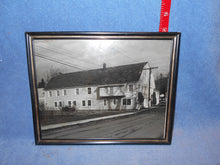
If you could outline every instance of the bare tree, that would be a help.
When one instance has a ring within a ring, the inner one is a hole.
[[[62,70],[58,68],[52,67],[50,69],[46,74],[46,83],[48,83],[50,79],[59,75],[62,74]]]
[[[159,90],[160,94],[166,94],[167,90],[168,80],[168,75],[163,75],[161,72],[160,76],[157,77],[155,81],[156,85],[156,89]]]
[[[38,83],[38,88],[44,88],[46,84],[45,83],[44,79],[42,77],[41,82]]]

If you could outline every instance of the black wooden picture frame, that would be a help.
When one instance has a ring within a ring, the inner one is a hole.
[[[25,32],[26,39],[27,57],[32,104],[35,139],[36,144],[127,144],[171,144],[173,126],[177,80],[180,37],[180,32],[159,33],[155,32]]]

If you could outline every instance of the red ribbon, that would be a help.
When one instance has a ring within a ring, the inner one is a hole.
[[[159,32],[168,32],[169,21],[170,11],[171,4],[171,0],[162,0],[161,5],[161,10],[160,19],[160,23]]]

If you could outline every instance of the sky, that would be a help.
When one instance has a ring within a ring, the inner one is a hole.
[[[107,67],[111,67],[123,65],[132,64],[143,62],[148,62],[151,67],[158,67],[157,69],[153,69],[154,76],[159,76],[160,72],[165,75],[169,72],[170,59],[172,50],[173,41],[169,40],[110,40],[100,39],[96,40],[76,39],[55,39],[45,40],[34,40],[33,43],[35,62],[37,77],[37,82],[41,81],[42,78],[46,79],[47,76],[51,71],[56,70],[63,73],[74,72],[78,71],[95,69],[102,68],[105,62]]]

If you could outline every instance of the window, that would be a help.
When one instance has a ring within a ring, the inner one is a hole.
[[[58,90],[57,92],[57,96],[60,96],[60,92]]]
[[[88,106],[91,106],[91,100],[88,100]]]
[[[123,105],[126,105],[126,99],[123,99]]]
[[[68,94],[67,93],[65,89],[63,92],[64,96]]]
[[[129,92],[133,92],[133,85],[129,85]]]
[[[49,91],[48,94],[49,97],[52,97],[52,91]]]
[[[57,102],[54,102],[55,107],[59,106],[57,104]]]
[[[123,105],[131,105],[131,99],[123,99]]]
[[[88,88],[88,94],[91,94],[91,88]]]
[[[104,105],[106,105],[106,100],[104,100]]]
[[[110,95],[113,95],[113,87],[110,87]]]
[[[114,97],[113,103],[116,104],[116,99]]]
[[[79,95],[79,89],[77,87],[76,92],[76,94]]]
[[[68,101],[68,106],[71,107],[71,101]]]
[[[86,106],[86,103],[84,99],[82,102],[82,106]]]
[[[76,106],[76,101],[73,101],[73,105]]]
[[[62,106],[62,102],[60,100],[59,105],[61,108]]]
[[[127,105],[131,105],[131,99],[127,99]]]

